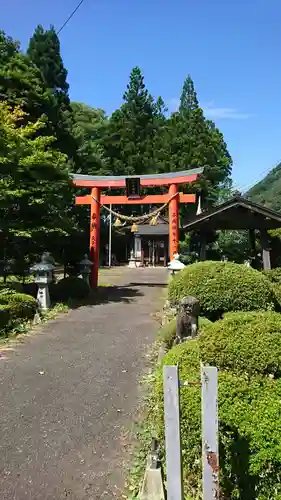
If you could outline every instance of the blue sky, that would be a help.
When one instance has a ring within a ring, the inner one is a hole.
[[[147,87],[154,96],[161,95],[171,110],[176,106],[184,79],[188,73],[192,75],[200,102],[207,116],[214,120],[223,133],[234,162],[233,179],[237,186],[246,188],[258,180],[281,159],[281,122],[280,118],[281,100],[281,73],[280,69],[281,39],[280,21],[281,17],[281,4],[279,0],[197,0],[192,2],[187,0],[84,0],[82,6],[60,35],[62,55],[67,69],[72,99],[85,102],[92,106],[103,108],[109,114],[120,105],[131,68],[137,65],[143,70]],[[25,49],[36,25],[40,23],[47,29],[51,23],[58,29],[77,4],[79,0],[0,0],[1,16],[0,29],[21,42],[21,47]]]

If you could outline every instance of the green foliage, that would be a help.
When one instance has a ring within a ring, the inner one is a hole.
[[[69,85],[66,80],[67,76],[67,72],[64,67],[60,52],[60,44],[59,39],[53,26],[51,26],[49,30],[44,30],[42,26],[38,25],[29,43],[27,54],[32,61],[41,71],[46,87],[53,89],[57,92],[61,92],[68,96]]]
[[[11,106],[20,106],[25,112],[29,114],[33,121],[39,118],[49,109],[52,104],[52,96],[45,87],[40,71],[24,53],[20,52],[19,43],[6,36],[4,32],[0,30],[0,93],[1,101],[4,101]]]
[[[279,267],[277,268],[267,270],[263,270],[263,273],[271,282],[281,284],[281,268]]]
[[[272,283],[272,290],[274,294],[276,302],[276,306],[275,307],[276,311],[281,312],[281,285],[277,283]]]
[[[83,174],[94,175],[105,175],[109,173],[108,160],[105,156],[105,153],[101,143],[101,139],[105,133],[108,122],[106,118],[103,110],[93,108],[83,103],[77,102],[72,102],[71,106],[73,114],[73,128],[72,132],[77,144],[77,160],[76,169],[80,169]]]
[[[44,128],[44,122],[39,120],[34,123],[29,122],[24,125],[23,121],[27,115],[18,107],[10,109],[5,102],[0,102],[0,166],[2,175],[0,181],[0,218],[2,222],[2,230],[11,237],[22,236],[36,239],[37,232],[57,232],[65,230],[69,224],[65,215],[67,200],[71,194],[69,172],[65,155],[51,148],[54,138],[40,135],[34,136]]]
[[[66,302],[70,299],[82,299],[86,298],[89,294],[89,288],[87,284],[83,279],[74,276],[70,276],[61,280],[56,284],[50,287],[51,294],[51,298],[57,301]]]
[[[69,86],[67,82],[67,72],[64,66],[60,51],[60,42],[56,32],[52,25],[49,30],[45,30],[39,24],[30,40],[27,54],[29,59],[40,72],[42,77],[44,86],[48,91],[51,96],[50,106],[45,111],[52,129],[50,135],[56,136],[56,142],[55,146],[62,152],[67,154],[68,156],[75,157],[76,151],[76,143],[72,133],[73,117],[68,94]]]
[[[184,83],[180,100],[179,110],[168,119],[163,129],[161,129],[162,145],[161,152],[162,156],[158,161],[162,171],[186,170],[187,168],[204,167],[204,172],[195,184],[195,188],[200,188],[203,196],[203,201],[205,206],[214,203],[220,196],[221,191],[224,185],[229,183],[229,179],[231,172],[232,160],[228,152],[222,135],[212,122],[204,118],[203,111],[199,105],[197,96],[192,79],[189,75]],[[186,215],[184,209],[182,215]]]
[[[130,80],[126,91],[123,96],[124,102],[120,109],[114,112],[111,117],[103,141],[103,147],[108,158],[111,171],[113,171],[115,175],[120,174],[127,175],[151,173],[155,170],[155,166],[153,150],[153,142],[160,123],[164,119],[163,114],[163,103],[154,101],[145,86],[144,79],[140,68],[134,67],[130,75]]]
[[[241,312],[227,313],[223,319],[208,325],[204,328],[200,335],[199,342],[201,357],[205,364],[214,365],[221,369],[230,370],[234,372],[245,373],[249,375],[258,374],[272,374],[275,378],[280,377],[281,373],[281,314],[271,311],[264,312]]]
[[[274,293],[270,284],[266,277],[258,271],[245,266],[229,262],[220,262],[206,261],[192,264],[176,275],[174,279],[170,281],[168,291],[169,298],[172,302],[176,302],[187,295],[191,295],[199,299],[201,307],[201,311],[203,315],[212,319],[216,319],[225,312],[230,311],[247,311],[272,308],[275,301]]]
[[[176,336],[176,318],[175,318],[170,321],[161,327],[159,331],[158,332],[158,339],[165,344],[167,348],[171,348],[173,344],[173,342]],[[212,324],[211,321],[204,317],[199,317],[199,332],[206,326],[210,324]]]
[[[230,261],[238,263],[242,263],[249,257],[250,253],[250,248],[249,239],[247,231],[226,230],[228,231],[218,231],[218,237],[215,243],[214,248],[218,251],[218,255],[226,257]]]
[[[276,167],[271,170],[263,179],[252,187],[247,193],[247,197],[251,200],[257,203],[264,205],[273,210],[280,211],[281,209],[281,196],[280,198],[281,190],[281,162]]]
[[[0,334],[1,336],[1,331],[5,329],[9,324],[10,318],[10,305],[8,304],[1,304],[0,302]]]
[[[9,305],[10,317],[12,321],[20,319],[33,319],[35,313],[37,309],[37,302],[35,298],[31,296],[26,294],[18,293],[12,291],[8,291],[10,292],[0,294],[0,304],[5,304]]]
[[[247,375],[238,375],[220,370],[219,375],[219,399],[220,467],[221,465],[220,485],[224,498],[228,498],[244,500],[251,498],[259,500],[279,500],[281,493],[279,474],[281,462],[281,435],[280,414],[281,380],[274,381],[258,376],[252,377],[249,382]],[[201,488],[201,421],[201,407],[200,384],[188,386],[181,390],[181,431],[182,439],[184,478],[186,490],[194,499]],[[179,364],[181,380],[192,382],[200,382],[200,353],[197,339],[171,349],[164,359],[164,363],[172,365]],[[163,398],[162,367],[156,372],[156,381],[151,402],[151,425],[156,428],[157,435],[164,440]]]
[[[272,269],[268,270],[264,270],[262,271],[263,273],[267,278],[271,282],[273,291],[278,305],[277,304],[277,309],[280,313],[281,309],[281,268],[279,267]]]

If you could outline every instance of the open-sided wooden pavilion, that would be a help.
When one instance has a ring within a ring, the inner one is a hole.
[[[199,232],[201,245],[200,254],[200,260],[206,259],[206,234],[211,231],[220,230],[248,230],[253,254],[256,254],[256,247],[255,240],[257,230],[260,234],[260,240],[262,251],[263,269],[271,269],[270,248],[268,230],[279,228],[281,227],[281,214],[266,207],[251,201],[239,195],[237,195],[209,211],[205,211],[183,225],[183,231],[190,231],[194,230]]]

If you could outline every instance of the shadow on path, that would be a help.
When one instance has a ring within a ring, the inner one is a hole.
[[[105,304],[113,302],[118,302],[127,304],[132,302],[138,297],[144,296],[139,290],[138,290],[128,286],[127,285],[123,286],[111,285],[113,286],[104,286],[98,287],[96,291],[92,291],[89,297],[84,300],[77,302],[70,303],[69,306],[72,309],[76,309],[83,306],[92,306],[101,304]]]
[[[152,282],[154,283],[148,282],[131,282],[126,285],[126,286],[137,287],[151,287],[166,288],[167,286],[168,285],[162,282]]]

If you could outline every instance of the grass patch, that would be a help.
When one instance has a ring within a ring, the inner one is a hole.
[[[139,411],[139,418],[138,422],[133,429],[133,451],[131,464],[128,469],[128,471],[124,497],[128,500],[138,500],[146,466],[147,457],[150,450],[152,437],[154,436],[154,431],[149,424],[150,421],[149,416],[151,409],[151,393],[155,377],[153,372],[150,374],[146,375],[141,379],[140,383],[143,394],[140,404]],[[153,346],[153,352],[158,351],[157,342]]]
[[[37,324],[32,320],[23,320],[12,325],[11,329],[5,330],[0,331],[0,345],[8,342],[12,339],[19,335],[29,333],[33,328],[39,324],[43,324],[48,322],[48,321],[56,318],[60,314],[69,312],[69,304],[58,303],[48,310],[40,312],[40,318]]]

